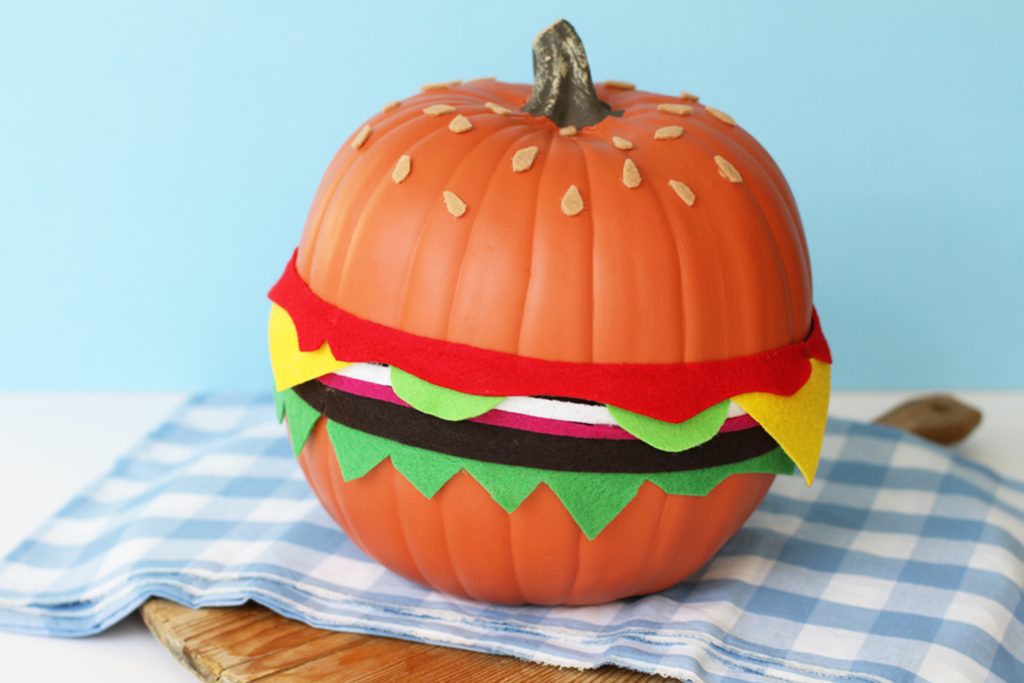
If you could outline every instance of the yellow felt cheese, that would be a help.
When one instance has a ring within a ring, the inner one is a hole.
[[[758,392],[745,394],[732,398],[735,402],[756,420],[776,441],[783,450],[794,462],[809,485],[813,480],[818,466],[820,451],[825,431],[830,392],[830,364],[811,359],[812,371],[807,383],[790,397]]]
[[[272,303],[269,319],[268,330],[270,357],[276,388],[280,391],[343,368],[351,364],[335,359],[327,343],[314,351],[304,352],[299,349],[297,330],[288,313],[282,307]]]

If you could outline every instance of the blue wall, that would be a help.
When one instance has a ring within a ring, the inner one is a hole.
[[[0,9],[0,346],[0,389],[268,389],[264,296],[297,241],[312,193],[331,155],[352,129],[386,101],[414,92],[424,82],[482,75],[524,81],[531,76],[529,45],[534,34],[560,15],[572,20],[588,45],[595,77],[628,79],[655,91],[690,90],[732,114],[761,140],[785,170],[801,206],[815,265],[817,301],[837,358],[835,381],[839,387],[1024,387],[1022,294],[1024,183],[1024,2],[629,2],[498,3],[443,1],[402,4],[317,2],[5,3]]]

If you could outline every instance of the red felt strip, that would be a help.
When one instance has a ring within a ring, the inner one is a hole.
[[[762,353],[726,360],[676,364],[580,363],[537,359],[419,336],[357,317],[319,298],[298,275],[294,253],[281,278],[269,292],[269,298],[287,311],[297,328],[300,351],[314,351],[327,342],[335,358],[350,362],[380,362],[394,365],[428,382],[467,393],[496,396],[524,396],[547,395],[586,399],[608,404],[665,421],[682,422],[714,404],[743,393],[762,392],[788,396],[796,392],[810,377],[812,358],[831,364],[829,349],[815,311],[807,340]]]

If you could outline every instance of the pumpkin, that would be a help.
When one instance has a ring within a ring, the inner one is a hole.
[[[810,263],[797,207],[785,179],[766,151],[729,116],[689,95],[659,96],[615,80],[593,85],[582,43],[564,20],[544,30],[534,42],[534,87],[485,79],[427,85],[420,94],[387,106],[347,139],[322,178],[297,251],[271,294],[270,342],[279,400],[301,468],[326,510],[366,553],[409,579],[461,596],[503,603],[588,604],[664,589],[698,570],[747,519],[778,474],[798,468],[811,481],[824,428],[830,355],[812,306]]]

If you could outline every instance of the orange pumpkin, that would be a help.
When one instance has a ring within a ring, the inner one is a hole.
[[[428,500],[386,461],[365,476],[346,483],[339,470],[337,457],[321,420],[314,428],[299,458],[302,470],[326,510],[354,542],[368,554],[402,576],[457,596],[504,604],[595,604],[669,588],[699,569],[734,534],[762,500],[775,477],[769,474],[735,474],[704,496],[670,496],[648,482],[628,505],[595,539],[587,539],[555,494],[542,484],[511,514],[504,511],[479,484],[462,471]]]
[[[572,27],[559,21],[534,42],[535,87],[485,79],[426,86],[422,93],[387,106],[354,134],[332,160],[316,193],[293,267],[317,299],[355,318],[418,338],[524,359],[606,367],[656,367],[724,362],[801,344],[813,331],[809,258],[796,205],[782,174],[764,149],[728,116],[688,95],[669,96],[643,92],[619,81],[592,85],[586,57]],[[510,513],[464,470],[427,498],[386,460],[364,475],[347,481],[322,418],[300,448],[300,465],[320,501],[351,538],[377,560],[406,577],[458,595],[502,603],[588,604],[664,589],[701,567],[742,524],[768,491],[773,473],[734,473],[704,496],[670,495],[648,481],[598,536],[587,538],[551,489],[542,483]],[[347,360],[319,337],[312,343],[300,333],[296,353],[313,367],[343,366]],[[395,363],[385,352],[361,360]],[[754,381],[749,391],[766,391]]]

